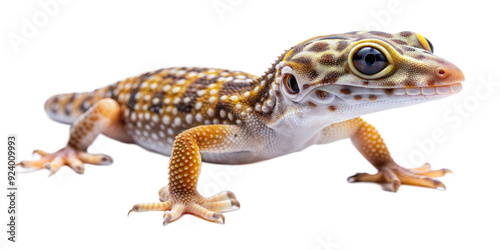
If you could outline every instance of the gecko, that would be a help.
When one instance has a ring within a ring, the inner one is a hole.
[[[395,193],[404,184],[442,189],[446,186],[436,178],[451,173],[449,169],[432,170],[428,163],[418,168],[404,168],[393,160],[385,143],[376,129],[359,117],[366,114],[440,99],[461,92],[464,75],[457,66],[435,55],[433,46],[430,41],[418,33],[406,31],[392,34],[375,31],[354,32],[314,37],[285,50],[261,77],[239,71],[196,67],[181,67],[161,69],[123,80],[91,92],[55,95],[47,100],[44,107],[49,117],[58,122],[71,124],[70,137],[66,146],[54,153],[35,150],[40,159],[18,162],[19,166],[35,169],[48,169],[52,175],[63,166],[68,166],[81,175],[84,171],[84,164],[107,165],[112,163],[112,158],[104,154],[89,154],[87,149],[99,134],[126,143],[134,143],[150,151],[170,156],[168,184],[159,190],[160,202],[136,203],[129,212],[163,211],[163,225],[177,220],[184,214],[191,214],[211,222],[225,223],[223,213],[241,208],[233,192],[225,191],[206,198],[196,190],[202,162],[225,164],[245,164],[269,159],[300,151],[312,145],[329,143],[349,138],[357,150],[379,171],[375,174],[359,173],[348,178],[348,182],[368,182],[387,183]]]

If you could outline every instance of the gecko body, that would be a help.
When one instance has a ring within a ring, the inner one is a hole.
[[[225,222],[221,212],[239,208],[239,203],[232,192],[226,191],[205,199],[196,189],[202,161],[226,164],[240,164],[260,161],[299,151],[315,144],[324,144],[349,138],[360,152],[379,172],[373,175],[362,173],[350,177],[348,181],[389,182],[395,192],[402,183],[444,189],[444,184],[433,178],[442,176],[450,171],[446,169],[431,170],[428,164],[418,169],[405,169],[394,162],[384,142],[374,127],[358,116],[383,110],[416,104],[445,97],[460,92],[464,75],[455,65],[433,54],[432,44],[425,37],[413,32],[403,32],[392,34],[377,32],[352,32],[344,34],[321,36],[309,39],[285,51],[265,74],[259,77],[239,71],[205,68],[183,67],[162,69],[132,77],[92,92],[55,95],[46,102],[45,109],[50,118],[60,122],[71,124],[70,138],[66,147],[54,153],[35,150],[43,157],[35,161],[21,161],[20,166],[39,169],[48,168],[53,175],[64,164],[83,174],[83,163],[102,165],[112,163],[111,156],[87,153],[87,148],[99,133],[123,142],[138,144],[144,148],[170,157],[168,185],[160,190],[160,202],[135,204],[131,211],[140,212],[157,210],[164,211],[164,224],[171,223],[187,212],[213,222]]]

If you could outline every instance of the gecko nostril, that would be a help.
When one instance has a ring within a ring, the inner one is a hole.
[[[444,78],[448,77],[448,71],[447,69],[442,67],[437,67],[439,68],[436,68],[435,72],[434,72],[437,77],[438,75],[438,77],[443,79]]]

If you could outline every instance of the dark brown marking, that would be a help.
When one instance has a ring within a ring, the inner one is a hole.
[[[343,54],[335,58],[335,64],[339,65],[340,64],[344,63],[346,60],[347,62],[348,56],[347,54]]]
[[[76,93],[72,93],[70,97],[67,101],[65,107],[65,112],[64,110],[65,115],[68,115],[69,116],[71,112],[71,109],[73,105],[72,104],[74,101]]]
[[[325,42],[314,42],[311,47],[307,49],[307,51],[318,52],[324,51],[329,49],[329,44]]]
[[[335,106],[329,106],[328,109],[333,112],[337,110],[337,107]]]
[[[424,60],[422,59],[426,59],[426,56],[424,55],[419,54],[421,55],[417,55],[417,59]]]
[[[218,117],[220,117],[220,111],[222,110],[226,110],[224,111],[230,110],[230,106],[224,104],[220,102],[218,102],[215,107],[216,115]],[[224,119],[223,117],[222,119]]]
[[[130,91],[130,95],[129,100],[128,100],[126,105],[128,109],[133,111],[134,109],[135,104],[137,103],[137,99],[135,97],[136,95],[139,91],[140,90],[140,86],[137,86],[137,87],[133,89]]]
[[[364,82],[363,83],[364,87],[365,86],[369,85],[369,83],[370,82],[366,81]]]
[[[383,37],[388,38],[392,38],[392,35],[390,34],[378,31],[372,31],[368,33],[370,34]]]
[[[368,99],[369,97],[369,100],[373,101],[377,100],[377,96],[375,95],[369,95]]]
[[[298,57],[300,58],[295,58],[289,61],[302,64],[310,65],[311,64],[311,60],[310,58],[302,57]]]
[[[235,83],[232,81],[224,82],[223,86],[222,87],[219,91],[219,96],[226,95],[232,95],[236,93],[243,93],[250,90],[254,88],[254,83],[244,82],[239,82]],[[194,94],[199,90],[202,89],[206,89],[206,86],[210,84],[215,83],[217,82],[217,78],[215,78],[208,80],[201,78],[203,79],[198,79],[186,89],[186,94],[191,92],[194,98],[198,97]],[[196,102],[193,102],[193,106],[194,104]]]
[[[313,70],[314,69],[309,69],[307,73],[307,74],[309,78],[310,79],[312,80],[317,78],[318,76],[318,75],[317,71]]]
[[[147,72],[139,76],[139,78],[141,81],[142,82],[146,80],[151,76],[155,75],[162,71],[164,69],[160,69],[155,71],[149,72]]]
[[[89,108],[91,104],[90,102],[93,97],[92,94],[87,94],[87,95],[81,103],[81,104],[79,108],[82,112],[84,112]],[[89,103],[89,107],[85,107],[85,103]]]
[[[392,41],[398,44],[404,45],[408,45],[406,44],[408,43],[402,40],[397,39],[393,39]]]
[[[108,86],[107,90],[106,97],[111,98],[116,100],[116,97],[113,96],[113,93],[116,86],[116,82],[115,84]]]
[[[150,112],[156,113],[159,114],[163,107],[163,101],[165,97],[165,92],[156,92],[151,99],[150,109],[149,107]],[[154,102],[153,104],[153,99],[154,101],[157,97],[159,100],[159,102],[155,104]]]
[[[341,51],[345,49],[345,47],[346,49],[349,43],[346,41],[339,41],[337,45],[337,51]]]
[[[293,49],[293,51],[289,57],[290,58],[294,58],[292,57],[299,53],[303,51],[304,47],[305,47],[309,44],[302,44],[295,46]],[[286,51],[285,54],[289,52],[290,51]]]
[[[196,99],[197,96],[191,95],[185,95],[188,93],[184,93],[186,94],[182,96],[180,96],[181,101],[176,105],[175,106],[178,110],[178,111],[186,113],[190,113],[195,104],[197,100]],[[184,100],[187,96],[189,99],[190,97],[189,102],[185,103]]]
[[[320,64],[328,66],[339,65],[340,65],[346,61],[347,59],[347,55],[342,55],[338,57],[334,57],[333,55],[329,54],[323,54],[318,61]]]
[[[310,87],[312,85],[308,84],[304,84],[303,87],[304,90]]]
[[[342,74],[343,73],[335,72],[331,72],[327,74],[322,80],[322,82],[335,83]]]
[[[413,51],[417,50],[412,47],[409,47],[407,46],[403,48],[405,49],[405,50],[409,52],[415,52]]]
[[[316,107],[317,106],[314,102],[310,101],[307,103],[312,107]]]
[[[363,98],[362,97],[361,95],[355,95],[354,98],[354,100],[359,101]]]
[[[352,93],[350,89],[348,88],[343,88],[339,91],[343,94],[346,95],[350,95]]]
[[[323,55],[322,55],[318,61],[320,64],[328,66],[333,66],[334,64],[334,60],[335,62],[334,56],[331,54],[325,54]]]
[[[52,100],[52,103],[50,104],[51,108],[51,112],[53,113],[57,113],[57,111],[59,100],[59,96],[54,96]]]
[[[388,89],[384,89],[385,94],[389,95],[393,95],[394,89],[390,88]]]
[[[400,35],[403,37],[409,37],[413,35],[413,32],[405,31],[401,32],[400,31]]]

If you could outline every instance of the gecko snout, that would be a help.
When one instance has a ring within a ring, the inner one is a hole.
[[[463,82],[465,77],[464,76],[463,72],[456,66],[453,64],[448,62],[438,66],[434,69],[434,75],[438,78],[447,82],[453,83],[462,82]]]

